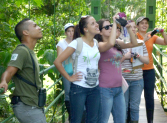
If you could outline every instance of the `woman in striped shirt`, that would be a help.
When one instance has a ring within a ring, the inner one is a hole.
[[[139,117],[139,106],[141,98],[142,91],[144,86],[143,77],[143,73],[141,67],[140,67],[136,69],[132,66],[133,62],[137,62],[138,61],[142,63],[147,64],[149,63],[149,60],[147,50],[145,44],[142,40],[137,39],[138,43],[142,49],[144,51],[140,52],[144,54],[139,54],[139,53],[136,47],[133,48],[123,49],[125,55],[124,56],[121,61],[122,61],[122,74],[125,79],[127,82],[129,86],[128,90],[126,91],[124,95],[125,96],[126,108],[127,113],[128,111],[128,106],[130,103],[130,108],[129,106],[130,112],[130,121],[131,119],[130,123],[138,123]],[[136,26],[134,21],[130,20],[131,21],[128,21],[132,28],[132,30],[136,35]],[[126,117],[127,119],[127,114]]]

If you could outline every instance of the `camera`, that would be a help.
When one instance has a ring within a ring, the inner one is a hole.
[[[127,23],[127,20],[120,18],[115,20],[117,21],[116,22],[122,26],[125,27]]]
[[[116,22],[122,26],[125,27],[127,23],[127,22],[126,18],[125,20],[126,16],[124,12],[120,12],[122,13],[118,13],[119,17],[119,19],[116,19]]]
[[[153,30],[151,33],[151,37],[160,31],[158,30]]]

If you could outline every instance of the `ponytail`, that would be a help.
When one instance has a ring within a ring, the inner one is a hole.
[[[79,22],[79,24],[77,24],[74,28],[74,34],[73,39],[75,39],[79,37],[81,37],[81,33],[83,35],[85,35],[84,28],[87,27],[88,19],[93,16],[87,15],[86,16],[82,16]]]
[[[79,37],[81,37],[80,33],[79,24],[78,24],[74,27],[74,31],[73,40]]]
[[[100,34],[96,34],[94,38],[99,42],[103,42],[102,36]]]

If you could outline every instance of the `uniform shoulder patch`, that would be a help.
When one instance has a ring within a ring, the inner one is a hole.
[[[12,60],[16,60],[18,56],[18,54],[12,54],[11,59]]]

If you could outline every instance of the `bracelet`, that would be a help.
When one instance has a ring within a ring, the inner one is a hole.
[[[137,57],[138,58],[141,56],[138,54]]]
[[[164,29],[161,29],[160,32],[164,32]]]

